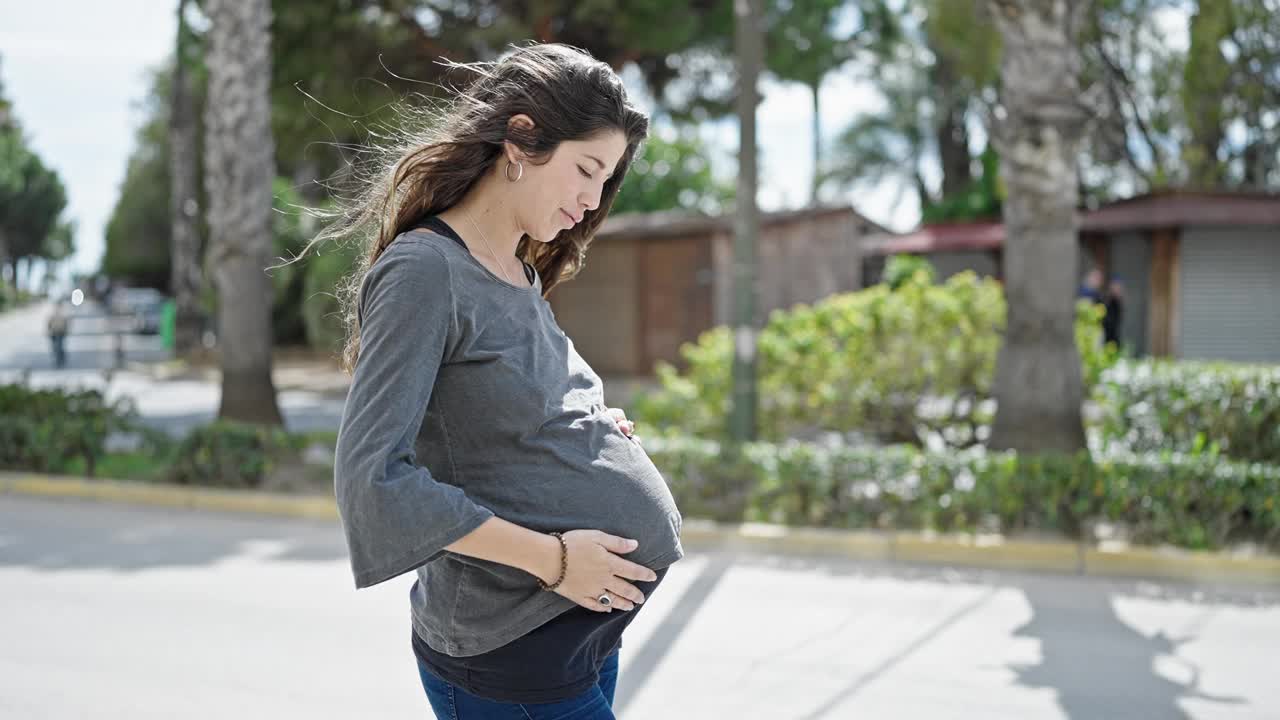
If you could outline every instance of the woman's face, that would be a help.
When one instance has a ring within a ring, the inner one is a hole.
[[[561,231],[571,228],[583,219],[585,213],[598,207],[605,182],[612,176],[627,147],[626,138],[620,130],[605,131],[585,140],[565,141],[559,145],[545,164],[537,165],[525,160],[523,175],[515,185],[518,199],[517,217],[523,232],[539,242],[551,242]],[[513,168],[508,171],[515,177],[517,170]]]

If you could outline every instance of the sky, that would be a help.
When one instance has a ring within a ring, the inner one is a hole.
[[[77,272],[97,269],[104,246],[105,226],[115,202],[142,115],[139,108],[148,88],[146,70],[162,62],[172,46],[176,20],[170,0],[41,0],[0,0],[0,80],[30,143],[46,164],[58,172],[68,192],[68,206],[65,216],[77,221],[76,253],[70,264]]]
[[[77,221],[76,252],[68,268],[77,273],[97,270],[104,248],[105,226],[117,198],[137,130],[143,120],[140,105],[148,90],[148,70],[163,64],[171,49],[176,25],[173,0],[0,0],[0,79],[32,146],[61,176],[70,196],[67,216]],[[760,86],[763,98],[757,117],[760,154],[760,204],[765,211],[803,206],[812,173],[811,100],[805,87],[764,80]],[[880,100],[872,87],[835,73],[822,86],[821,107],[824,140],[830,140],[859,113],[874,109]],[[911,192],[895,207],[896,187],[887,185],[848,194],[844,199],[867,218],[898,231],[908,230],[918,222],[919,206]],[[737,145],[736,122],[729,121],[706,125],[703,134],[719,157],[729,157]],[[1172,34],[1185,34],[1185,16],[1172,17],[1167,24]]]

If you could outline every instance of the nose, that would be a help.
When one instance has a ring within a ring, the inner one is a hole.
[[[588,211],[594,211],[599,205],[602,192],[602,187],[596,187],[593,185],[590,189],[580,194],[578,199],[581,206]]]

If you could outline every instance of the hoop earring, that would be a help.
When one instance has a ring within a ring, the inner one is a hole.
[[[517,161],[515,164],[518,170],[516,179],[511,178],[509,171],[513,164],[509,162],[507,166],[504,169],[504,175],[509,182],[517,182],[522,178],[523,172],[523,165],[522,161]]]

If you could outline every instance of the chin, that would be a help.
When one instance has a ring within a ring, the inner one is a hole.
[[[554,241],[562,233],[567,231],[564,229],[554,229],[543,234],[540,237],[531,235],[529,236],[536,241],[543,244],[548,244]]]

